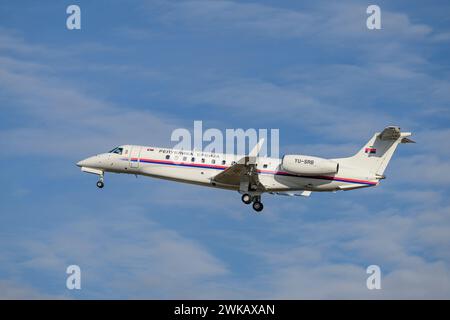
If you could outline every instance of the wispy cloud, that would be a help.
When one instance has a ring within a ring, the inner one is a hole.
[[[0,81],[3,93],[14,98],[17,105],[15,110],[16,114],[24,119],[32,119],[32,125],[28,122],[24,125],[10,129],[2,130],[2,147],[14,150],[19,154],[29,154],[79,156],[103,150],[117,144],[124,143],[169,144],[170,131],[176,126],[177,120],[143,110],[136,110],[125,105],[120,106],[106,99],[87,93],[84,88],[77,87],[77,83],[63,80],[58,75],[58,66],[31,57],[18,58],[5,54],[0,59],[2,63],[0,69]],[[21,42],[19,47],[14,41],[14,50],[19,49],[32,56],[36,51],[35,47]],[[1,109],[6,110],[10,107],[6,104],[2,104]],[[38,51],[50,50],[40,45]]]
[[[65,288],[65,268],[71,264],[76,264],[81,267],[83,284],[82,290],[86,290],[86,297],[99,297],[109,291],[114,297],[137,298],[190,298],[196,291],[198,296],[202,296],[202,285],[212,280],[219,281],[228,273],[226,266],[212,255],[203,246],[196,242],[179,235],[176,231],[165,229],[144,216],[142,208],[127,209],[127,211],[111,210],[108,216],[86,218],[70,221],[59,230],[38,232],[33,236],[16,244],[15,249],[26,255],[27,259],[13,266],[10,259],[2,267],[3,271],[16,267],[30,272],[43,274],[47,281],[55,286],[55,294],[70,298],[72,293]],[[29,296],[40,297],[37,293]],[[92,289],[95,287],[104,289]],[[9,257],[15,259],[19,257]]]
[[[10,280],[0,280],[0,299],[5,300],[16,300],[18,299],[23,300],[27,300],[40,299],[38,300],[47,299],[65,299],[65,297],[61,295],[62,296],[55,295],[51,295],[41,292],[35,288],[25,284],[20,283]]]
[[[130,4],[134,21],[121,21],[100,36],[93,36],[93,25],[79,33],[59,33],[50,28],[45,32],[4,19],[5,28],[0,29],[0,90],[2,169],[0,231],[0,290],[5,298],[367,298],[448,298],[450,263],[448,249],[450,229],[448,191],[449,88],[448,65],[445,54],[448,29],[412,4],[403,10],[382,5],[383,29],[372,32],[365,29],[366,7],[356,1],[288,5],[275,2],[201,1],[160,2],[148,1]],[[354,153],[375,131],[393,123],[413,132],[417,145],[401,145],[387,171],[388,178],[377,188],[332,194],[316,193],[308,199],[264,195],[265,214],[255,215],[239,201],[239,194],[150,179],[108,175],[106,189],[96,191],[94,177],[76,175],[75,160],[121,143],[168,145],[172,127],[191,126],[194,119],[203,119],[206,127],[280,127],[282,147],[287,153],[309,153],[325,157],[338,157]],[[82,292],[76,293],[65,289],[66,266],[75,263],[82,267]],[[382,291],[367,291],[365,267],[377,263],[382,269]],[[99,23],[123,12],[110,5],[97,18]]]
[[[327,4],[321,3],[296,9],[289,9],[279,6],[248,2],[195,0],[167,3],[159,6],[165,9],[159,18],[166,24],[177,24],[182,23],[202,31],[204,25],[224,31],[237,29],[250,35],[254,34],[278,38],[332,39],[336,37],[348,39],[360,38],[368,34],[365,23],[367,17],[366,10],[367,6],[355,1]],[[413,24],[406,14],[383,10],[383,22],[385,27],[381,36],[384,40],[390,37],[394,39],[424,37],[432,32],[432,28],[424,24]]]

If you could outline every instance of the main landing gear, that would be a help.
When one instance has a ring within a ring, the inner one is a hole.
[[[252,198],[249,194],[245,194],[241,196],[243,197],[241,198],[244,203],[246,204],[250,204],[252,202]]]
[[[263,205],[261,202],[261,197],[260,195],[254,196],[252,197],[251,195],[247,194],[243,194],[241,199],[245,204],[249,204],[253,202],[253,204],[252,206],[255,211],[258,212],[262,211],[264,206]]]
[[[102,188],[104,187],[104,176],[102,175],[99,176],[99,182],[98,180],[96,184],[97,186],[97,187],[101,189]]]

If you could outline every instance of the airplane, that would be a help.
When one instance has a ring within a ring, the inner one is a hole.
[[[260,140],[248,155],[241,155],[162,148],[134,145],[121,145],[106,153],[99,154],[80,161],[76,164],[84,172],[98,175],[97,188],[104,188],[104,176],[105,172],[140,175],[186,183],[237,191],[242,195],[241,200],[246,204],[251,204],[256,213],[264,210],[260,195],[267,193],[280,195],[309,197],[312,192],[351,190],[376,186],[385,178],[384,172],[399,143],[415,143],[409,137],[411,132],[402,132],[398,126],[390,126],[374,135],[355,155],[344,158],[328,159],[298,154],[288,154],[280,158],[262,157],[258,156],[265,139]]]

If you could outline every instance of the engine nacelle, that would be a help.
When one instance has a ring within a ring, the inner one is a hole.
[[[335,162],[336,161],[316,157],[301,155],[285,155],[282,160],[282,169],[291,173],[303,175],[313,175],[334,174],[338,172],[339,167],[339,163]]]

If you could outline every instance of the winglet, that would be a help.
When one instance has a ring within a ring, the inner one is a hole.
[[[255,146],[251,151],[249,154],[250,157],[257,157],[264,143],[264,138],[261,138]]]

